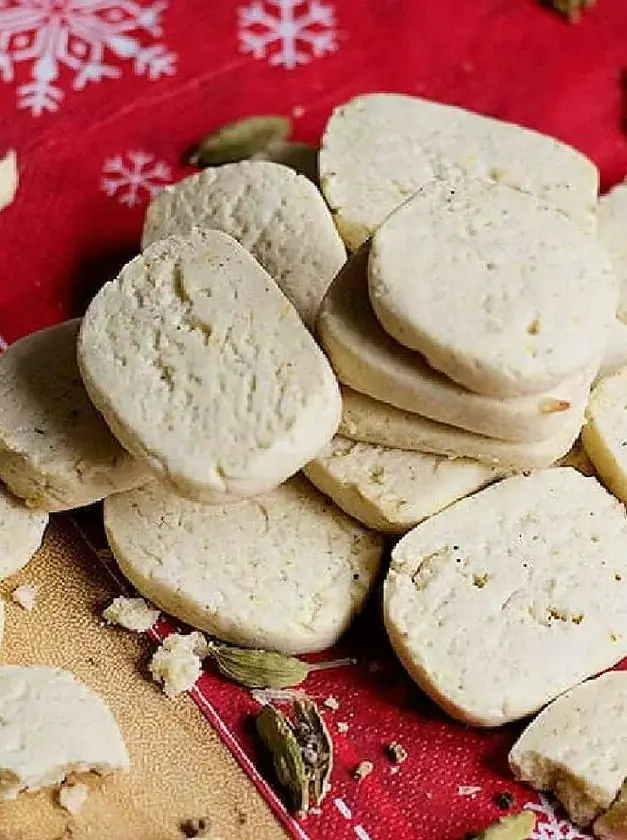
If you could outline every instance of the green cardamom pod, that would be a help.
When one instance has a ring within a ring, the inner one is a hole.
[[[309,700],[294,702],[295,728],[296,736],[299,741],[309,780],[309,797],[315,806],[319,806],[330,788],[329,782],[333,764],[333,743],[327,727],[315,703]]]
[[[208,654],[214,661],[220,673],[227,678],[249,688],[266,688],[279,689],[298,685],[304,681],[311,670],[311,666],[296,658],[269,651],[252,649],[242,649],[214,643],[208,645]]]
[[[292,125],[290,118],[274,115],[252,117],[228,124],[204,137],[191,152],[186,159],[189,164],[203,168],[242,161],[266,150],[273,142],[286,140],[291,131]]]
[[[306,814],[309,808],[309,779],[302,751],[293,729],[288,719],[280,711],[267,704],[256,718],[256,729],[262,741],[272,755],[273,763],[277,779],[282,786],[287,790],[291,806],[297,813]]]
[[[527,810],[519,813],[503,817],[495,823],[479,833],[469,835],[475,840],[510,840],[527,840],[532,834],[535,827],[536,818],[534,813]]]

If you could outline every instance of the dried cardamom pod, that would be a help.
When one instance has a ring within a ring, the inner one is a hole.
[[[294,657],[285,656],[275,652],[252,649],[242,649],[214,643],[208,645],[208,654],[214,661],[219,671],[223,676],[249,688],[284,688],[300,684],[305,680],[310,670],[309,665]]]
[[[574,23],[578,21],[583,11],[595,5],[596,0],[544,0],[545,3],[568,18],[569,22]]]
[[[251,689],[281,689],[298,685],[304,681],[311,671],[344,666],[353,662],[349,658],[314,664],[304,662],[295,657],[284,655],[276,652],[257,649],[238,648],[214,642],[209,642],[205,653],[212,658],[221,674],[232,681]]]
[[[256,719],[256,729],[262,741],[272,755],[273,763],[278,781],[288,792],[291,807],[298,813],[306,814],[309,808],[309,779],[302,752],[292,726],[287,718],[280,711],[269,705],[263,708]]]
[[[187,163],[201,168],[246,160],[268,148],[273,142],[286,140],[292,129],[291,120],[287,117],[274,115],[252,117],[228,124],[204,137],[187,157]]]
[[[474,833],[468,836],[468,840],[503,840],[527,840],[532,834],[535,828],[536,818],[533,812],[527,810],[519,813],[507,816],[501,818],[495,823],[479,833]]]
[[[305,143],[277,140],[270,143],[267,148],[251,156],[251,160],[262,160],[284,165],[305,176],[316,185],[318,184],[318,149]]]
[[[315,704],[308,699],[294,703],[294,723],[272,706],[265,706],[256,719],[257,732],[272,755],[277,778],[281,785],[287,789],[291,806],[300,814],[305,815],[311,805],[318,807],[329,790],[329,779],[333,764],[333,744],[327,728]]]

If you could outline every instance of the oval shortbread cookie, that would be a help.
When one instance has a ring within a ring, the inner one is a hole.
[[[416,527],[395,546],[384,592],[385,625],[396,653],[417,684],[453,717],[480,726],[496,726],[524,717],[583,680],[619,662],[627,653],[627,519],[624,508],[593,478],[586,477],[571,468],[553,468],[528,477],[514,476],[459,502]]]
[[[288,167],[269,162],[246,161],[205,170],[163,190],[151,203],[147,212],[143,235],[144,247],[159,239],[175,234],[187,234],[194,226],[221,230],[237,239],[252,254],[274,279],[309,327],[313,326],[318,307],[327,287],[345,260],[345,249],[322,197],[314,184]]]
[[[452,459],[442,456],[393,449],[371,444],[355,442],[337,435],[330,444],[311,462],[304,468],[305,475],[343,510],[367,526],[381,532],[396,534],[405,532],[421,521],[500,477],[497,469],[466,459]]]
[[[627,322],[627,238],[625,234],[625,228],[627,224],[627,183],[623,183],[616,186],[608,193],[600,198],[597,212],[598,230],[599,237],[608,249],[614,272],[619,282],[620,290],[620,298],[617,315],[622,321]]]
[[[0,671],[0,718],[2,722],[2,737],[0,741],[0,798],[13,799],[22,791],[33,791],[62,782],[69,773],[93,771],[102,775],[129,769],[129,757],[120,731],[114,717],[101,698],[67,672],[59,669],[39,666],[1,666]]]
[[[598,173],[593,163],[574,149],[553,139],[515,125],[474,114],[462,109],[404,95],[379,93],[358,96],[335,109],[325,129],[319,161],[322,190],[335,216],[338,227],[349,247],[355,249],[366,240],[392,211],[435,176],[448,180],[460,174],[500,181],[541,197],[557,209],[565,211],[587,228],[591,226],[597,199]]]
[[[573,821],[585,827],[609,809],[620,792],[627,775],[627,673],[622,670],[606,674],[576,687],[556,700],[528,725],[510,752],[509,761],[515,776],[539,790],[549,790],[556,794]]]
[[[600,368],[597,375],[597,381],[607,376],[614,374],[627,365],[627,324],[616,317],[610,329],[609,341],[608,341]]]
[[[388,334],[403,345],[423,353],[428,363],[467,389],[495,396],[515,396],[543,391],[595,364],[598,369],[616,312],[618,288],[606,251],[594,235],[584,234],[572,220],[530,195],[505,185],[459,178],[456,182],[432,181],[391,215],[373,235],[368,264],[369,297],[376,316]]]
[[[533,441],[547,439],[559,433],[584,411],[595,366],[542,394],[507,398],[485,396],[468,391],[430,367],[421,356],[397,343],[384,331],[374,315],[367,296],[367,272],[368,246],[364,245],[341,270],[329,288],[318,313],[317,328],[319,338],[340,381],[352,388],[382,402],[433,420],[480,434],[505,440]]]
[[[12,575],[26,565],[41,545],[49,517],[46,512],[30,509],[0,486],[0,580]]]
[[[79,364],[88,393],[122,443],[185,496],[213,503],[260,493],[275,487],[303,466],[332,438],[339,422],[342,401],[331,367],[293,308],[270,277],[238,242],[222,232],[194,230],[189,236],[158,241],[124,268],[118,279],[105,285],[91,304],[84,319],[79,340]]]
[[[586,452],[603,482],[618,498],[627,503],[627,368],[623,368],[616,373],[601,380],[592,392],[586,413],[587,421],[582,430],[582,440]]]
[[[152,473],[122,448],[91,403],[81,381],[76,361],[76,343],[80,322],[74,320],[36,332],[12,344],[0,357],[0,478],[14,494],[32,507],[48,511],[58,511],[89,505],[112,493],[133,488],[152,480]]]
[[[235,644],[299,653],[324,649],[336,641],[362,606],[378,570],[382,552],[382,537],[368,531],[330,503],[300,475],[275,490],[252,499],[225,506],[200,505],[172,496],[159,484],[110,498],[105,505],[105,524],[108,541],[122,571],[142,595],[181,620]]]
[[[508,442],[482,436],[430,420],[409,412],[403,411],[347,388],[342,388],[343,412],[338,434],[350,439],[395,448],[447,456],[453,458],[462,457],[474,459],[490,465],[517,470],[525,470],[548,466],[567,453],[579,434],[582,417],[577,417],[555,437],[535,442]]]

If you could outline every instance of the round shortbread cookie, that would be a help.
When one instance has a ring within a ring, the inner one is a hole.
[[[461,174],[500,181],[541,197],[554,207],[567,213],[587,228],[593,228],[598,188],[598,171],[590,160],[569,146],[525,128],[471,113],[463,109],[404,95],[379,93],[358,96],[335,109],[326,127],[319,158],[321,187],[345,242],[354,250],[370,236],[392,211],[434,177],[448,180]]]
[[[121,570],[142,595],[184,622],[234,644],[298,653],[321,650],[335,643],[362,607],[379,568],[383,547],[381,536],[368,531],[333,505],[300,475],[270,493],[227,506],[207,506],[180,499],[158,484],[107,499],[104,514],[108,542]]]
[[[616,186],[608,193],[600,198],[597,212],[598,232],[600,240],[604,243],[608,250],[611,262],[620,287],[620,299],[617,313],[620,321],[627,322],[627,238],[625,234],[625,229],[627,225],[627,183],[621,183]]]
[[[320,307],[317,323],[319,339],[340,381],[352,388],[377,400],[433,420],[483,435],[503,440],[522,441],[543,440],[555,436],[572,423],[574,417],[581,417],[587,401],[591,381],[596,365],[542,394],[508,398],[484,396],[467,390],[430,367],[421,355],[397,343],[383,329],[374,315],[367,296],[367,275],[368,245],[364,245],[343,267],[331,285]]]
[[[34,333],[16,342],[0,355],[0,377],[2,398],[0,402],[0,478],[15,496],[25,500],[28,506],[48,511],[58,511],[89,505],[112,493],[130,489],[153,479],[152,473],[122,448],[90,401],[81,381],[76,360],[76,343],[80,320],[73,320]]]
[[[188,237],[173,237],[155,243],[123,269],[118,279],[105,285],[93,300],[84,319],[79,340],[79,364],[88,393],[124,446],[147,463],[182,495],[214,504],[271,490],[301,468],[333,437],[340,419],[341,401],[338,386],[328,361],[274,281],[242,246],[223,232],[194,230]]]
[[[616,312],[618,288],[606,251],[594,235],[584,234],[571,219],[524,192],[501,184],[461,178],[455,182],[434,181],[424,187],[384,222],[373,236],[368,265],[369,296],[375,314],[386,332],[406,347],[423,353],[430,365],[470,390],[495,396],[515,396],[543,391],[595,364],[598,369]]]
[[[342,436],[353,440],[376,444],[392,448],[443,455],[452,458],[471,458],[486,464],[516,471],[521,471],[549,466],[568,452],[579,434],[583,417],[576,417],[569,428],[565,428],[553,438],[535,442],[511,442],[485,437],[442,424],[396,408],[344,387],[342,391],[343,407],[342,419],[338,432]]]
[[[611,326],[609,338],[600,368],[597,375],[597,381],[607,376],[614,374],[627,365],[627,324],[618,318],[615,318]]]
[[[553,468],[528,477],[514,476],[459,502],[413,529],[393,548],[391,568],[384,586],[384,620],[392,645],[407,670],[420,687],[451,716],[478,726],[497,726],[527,716],[583,680],[618,663],[627,653],[627,518],[624,507],[595,480],[569,468]]]
[[[67,672],[59,669],[39,666],[1,666],[0,671],[0,714],[3,736],[0,740],[0,798],[13,799],[22,791],[33,791],[62,782],[69,773],[93,771],[102,775],[129,769],[130,763],[122,735],[114,717],[101,698]]]
[[[557,699],[526,727],[509,754],[509,762],[515,777],[540,790],[550,790],[557,795],[572,820],[580,825],[586,826],[610,808],[620,791],[627,776],[627,672],[615,671],[585,682]]]
[[[618,498],[627,504],[627,368],[623,368],[616,373],[601,380],[592,392],[586,413],[587,421],[582,430],[582,441],[586,452],[603,482]]]
[[[480,489],[501,476],[496,469],[475,461],[389,448],[372,444],[356,442],[337,435],[333,440],[303,471],[310,481],[347,513],[367,526],[384,533],[401,534],[459,499]]]
[[[149,205],[146,216],[142,241],[144,246],[174,234],[187,234],[194,227],[218,229],[232,236],[255,257],[274,279],[309,327],[313,326],[317,309],[328,286],[346,258],[345,248],[319,191],[309,179],[296,173],[289,167],[269,162],[246,161],[207,169],[163,190]]]
[[[0,580],[10,576],[18,571],[26,565],[41,545],[43,537],[49,518],[47,512],[30,509],[0,486]]]

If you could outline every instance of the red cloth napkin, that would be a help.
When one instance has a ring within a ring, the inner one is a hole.
[[[360,92],[383,90],[414,93],[528,125],[572,143],[597,161],[606,187],[627,175],[627,136],[622,130],[626,101],[619,79],[627,60],[627,3],[623,0],[602,0],[574,27],[533,0],[377,0],[169,0],[0,0],[0,152],[12,146],[18,151],[21,184],[14,205],[0,215],[0,335],[8,342],[27,332],[81,312],[100,284],[137,251],[145,203],[166,183],[191,172],[179,164],[184,150],[204,133],[228,121],[256,113],[280,112],[294,116],[296,139],[316,142],[333,106]],[[306,690],[321,701],[334,696],[340,707],[325,710],[338,749],[332,790],[320,814],[299,823],[290,818],[257,769],[260,760],[246,724],[248,714],[259,707],[251,695],[208,672],[192,695],[295,838],[453,840],[501,814],[491,797],[507,789],[515,795],[515,807],[530,807],[539,813],[535,840],[583,837],[556,813],[548,801],[511,782],[505,758],[516,728],[484,733],[449,721],[406,680],[387,646],[374,605],[335,655],[357,655],[360,664],[310,676]],[[396,766],[385,756],[385,746],[398,741],[409,751],[408,761]],[[375,770],[360,783],[351,778],[354,767],[362,760],[372,760]]]

